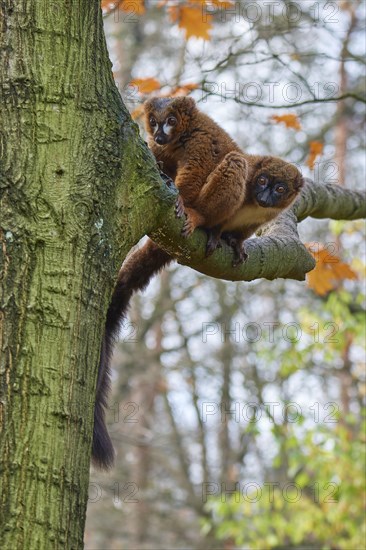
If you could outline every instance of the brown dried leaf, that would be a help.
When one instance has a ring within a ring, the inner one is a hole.
[[[324,295],[337,287],[339,282],[345,279],[349,279],[353,280],[358,278],[356,272],[351,268],[349,264],[342,262],[339,257],[331,253],[323,247],[319,247],[315,252],[313,246],[310,242],[306,247],[316,260],[316,266],[312,271],[307,274],[307,282],[309,287],[315,292],[320,295]]]
[[[274,115],[270,117],[275,123],[284,123],[287,128],[292,128],[297,130],[301,130],[301,125],[297,115],[295,114],[286,114],[282,115]]]
[[[310,147],[309,156],[306,162],[307,166],[311,169],[315,168],[314,167],[315,161],[318,156],[322,154],[323,150],[324,147],[322,143],[318,141],[314,141],[310,142]]]
[[[139,78],[133,79],[129,84],[130,86],[134,86],[138,88],[138,92],[141,94],[148,94],[161,88],[161,84],[157,79],[150,77],[146,78],[140,79]]]
[[[144,14],[146,10],[145,7],[144,0],[123,0],[121,4],[121,6],[122,10],[132,14],[140,15]]]
[[[196,1],[197,5],[175,6],[168,7],[168,10],[170,17],[173,22],[178,24],[179,28],[184,29],[187,39],[194,37],[202,38],[206,40],[210,39],[209,32],[212,27],[212,14],[207,14],[203,15],[202,6],[202,2]]]

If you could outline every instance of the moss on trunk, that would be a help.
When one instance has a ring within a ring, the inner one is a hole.
[[[3,70],[0,74],[0,194],[0,263],[1,437],[1,519],[0,544],[1,548],[80,548],[83,544],[83,533],[87,496],[96,373],[105,314],[118,267],[133,244],[154,225],[159,208],[155,190],[161,183],[152,157],[139,137],[138,131],[122,104],[113,80],[105,42],[99,1],[49,3],[45,1],[6,1],[2,3],[0,44]]]

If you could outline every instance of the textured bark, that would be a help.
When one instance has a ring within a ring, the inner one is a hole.
[[[155,169],[155,163],[123,106],[113,81],[105,42],[99,1],[61,2],[50,4],[47,0],[9,1],[0,3],[0,47],[1,57],[0,88],[0,350],[1,394],[0,407],[1,429],[1,516],[0,547],[5,549],[82,548],[87,495],[96,373],[105,314],[118,267],[128,251],[158,220],[162,188],[157,198],[155,190],[163,185]]]

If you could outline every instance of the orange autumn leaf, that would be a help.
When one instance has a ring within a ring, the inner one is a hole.
[[[192,83],[189,83],[178,86],[174,88],[170,91],[169,96],[174,96],[172,97],[181,96],[185,96],[189,94],[192,91],[198,88],[198,84]]]
[[[145,13],[145,5],[144,0],[124,0],[120,3],[120,8],[121,6],[122,10],[131,14],[142,15]]]
[[[357,280],[357,275],[353,269],[348,264],[341,261],[339,257],[331,253],[323,247],[321,245],[315,252],[311,243],[305,245],[316,261],[316,266],[312,271],[307,274],[307,282],[309,287],[315,292],[320,295],[324,295],[328,292],[336,288],[339,282],[345,279]]]
[[[212,14],[203,13],[201,5],[190,5],[186,6],[172,6],[168,8],[168,11],[171,19],[174,23],[178,23],[179,28],[184,29],[187,39],[194,37],[202,38],[206,40],[210,39],[209,32],[212,27]]]
[[[322,154],[323,150],[324,147],[322,143],[318,141],[314,141],[310,142],[310,147],[309,156],[306,162],[307,166],[311,169],[315,168],[314,167],[315,161],[318,156]]]
[[[190,4],[194,4],[201,7],[206,5],[209,9],[210,7],[213,12],[218,8],[229,8],[234,6],[236,0],[186,0]]]
[[[133,120],[134,120],[140,119],[144,112],[144,108],[143,104],[141,105],[140,105],[131,112],[131,116]]]
[[[153,78],[147,78],[141,79],[137,78],[130,81],[129,85],[132,86],[137,87],[140,94],[148,94],[161,88],[161,84],[157,79]]]
[[[301,125],[297,115],[293,114],[286,114],[282,115],[274,115],[270,117],[275,123],[284,123],[287,128],[292,128],[297,130],[301,130]]]
[[[118,0],[120,1],[116,4],[113,0],[102,0],[101,3],[101,7],[103,11],[107,12],[112,11],[118,8],[121,3],[122,0]]]
[[[235,6],[235,0],[219,0],[219,6],[225,8],[233,8],[231,7]]]

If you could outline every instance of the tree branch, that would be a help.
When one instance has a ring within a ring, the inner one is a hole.
[[[247,241],[245,245],[249,257],[243,265],[233,268],[231,264],[233,259],[232,249],[225,245],[208,258],[204,258],[206,239],[204,231],[197,231],[187,240],[181,236],[182,221],[175,219],[174,209],[167,207],[161,226],[149,235],[156,243],[177,259],[178,263],[188,266],[206,275],[226,280],[237,281],[250,281],[260,278],[272,280],[278,278],[287,278],[304,281],[306,273],[315,267],[315,260],[300,240],[297,230],[297,223],[308,217],[354,220],[366,217],[366,201],[363,193],[344,189],[337,185],[319,184],[307,179],[302,192],[293,206],[261,231],[261,236]]]

